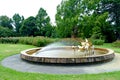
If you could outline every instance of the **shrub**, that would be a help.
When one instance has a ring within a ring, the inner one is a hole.
[[[33,41],[32,45],[39,46],[37,47],[44,46],[45,46],[56,41],[58,39],[54,39],[45,37],[35,37],[33,40]]]
[[[11,43],[15,44],[19,42],[19,39],[15,37],[10,37],[6,38],[0,38],[0,43]]]
[[[91,40],[94,46],[95,45],[103,45],[104,44],[104,40],[98,39],[93,39]]]
[[[120,40],[118,40],[114,42],[113,41],[112,46],[120,48]]]
[[[24,44],[32,45],[34,37],[20,37],[19,39],[19,43]]]
[[[32,45],[37,46],[39,47],[44,46],[55,41],[56,39],[49,38],[45,37],[41,37],[37,36],[39,37],[22,37],[19,39],[19,43]]]
[[[12,37],[0,38],[0,43],[14,43],[14,44],[18,43],[31,45],[38,46],[39,47],[44,46],[50,43],[52,43],[58,40],[58,39],[49,38],[45,37],[41,37],[40,36],[36,37]]]

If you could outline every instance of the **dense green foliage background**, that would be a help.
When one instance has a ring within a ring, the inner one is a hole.
[[[26,19],[24,19],[24,16],[21,16],[17,13],[14,14],[12,18],[10,18],[5,15],[0,16],[0,37],[6,37],[25,36],[41,36],[59,38],[68,38],[72,37],[77,38],[75,37],[88,38],[105,40],[105,42],[112,42],[120,39],[120,4],[119,6],[120,2],[119,0],[62,0],[61,5],[60,3],[57,7],[57,12],[55,17],[56,21],[56,25],[52,25],[50,18],[47,13],[43,8],[40,8],[38,12],[35,17],[31,16]]]

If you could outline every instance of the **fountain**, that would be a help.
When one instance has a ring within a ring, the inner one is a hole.
[[[47,63],[66,63],[64,64],[69,63],[87,63],[102,62],[109,61],[113,59],[115,55],[113,50],[109,49],[99,48],[95,48],[93,44],[89,41],[86,39],[79,44],[81,45],[66,45],[59,43],[58,42],[56,46],[55,42],[53,46],[53,44],[49,46],[45,47],[37,48],[30,49],[22,51],[21,50],[21,54],[20,57],[25,60],[34,62]],[[59,44],[60,46],[57,45]]]

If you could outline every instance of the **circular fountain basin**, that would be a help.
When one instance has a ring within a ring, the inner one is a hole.
[[[81,52],[76,49],[77,50],[74,50],[70,47],[55,47],[57,48],[53,48],[45,50],[40,50],[43,48],[35,48],[29,49],[22,51],[21,50],[21,55],[20,55],[22,59],[29,61],[35,62],[46,63],[90,63],[99,62],[103,62],[112,60],[115,56],[114,51],[110,49],[96,48],[95,47],[94,54],[90,55],[84,55],[84,52]]]

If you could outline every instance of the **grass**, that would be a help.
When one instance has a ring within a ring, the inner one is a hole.
[[[71,75],[61,75],[49,74],[33,73],[21,72],[17,71],[4,67],[0,64],[0,80],[120,80],[120,71],[116,72],[105,73],[97,74],[85,74],[79,75],[81,74],[73,75],[75,74]],[[26,49],[30,48],[34,48],[35,46],[28,45],[18,44],[0,44],[0,61],[4,59],[5,57],[19,53],[20,51]],[[114,50],[116,51],[114,52],[119,52],[120,54],[120,50],[119,48],[111,47],[111,44],[105,44],[101,46],[95,46],[97,47],[112,48]]]
[[[108,43],[104,43],[104,45],[101,45],[97,46],[97,45],[94,47],[104,48],[108,48],[113,50],[117,53],[120,53],[120,48],[114,47],[113,48],[112,44]]]

